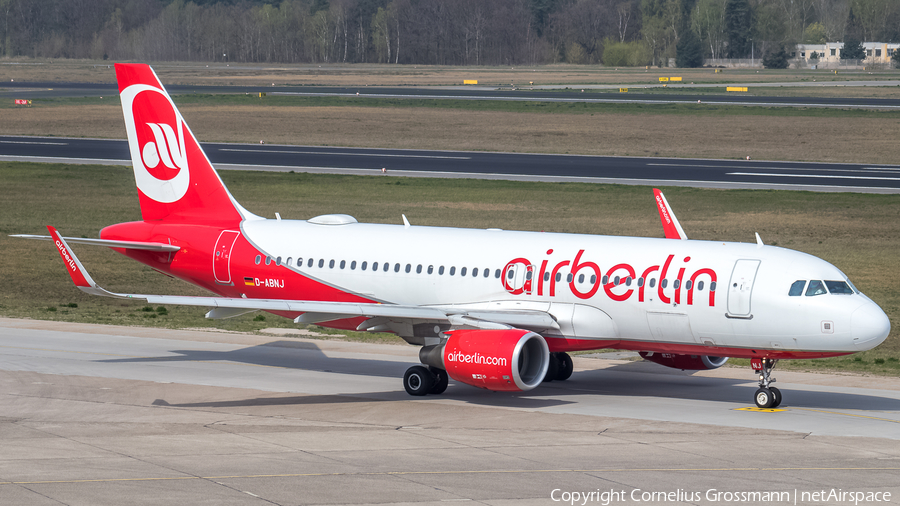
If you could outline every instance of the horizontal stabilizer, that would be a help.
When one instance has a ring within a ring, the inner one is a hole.
[[[139,250],[170,252],[175,252],[180,250],[180,246],[162,243],[114,240],[66,237],[64,239],[67,243],[74,244],[79,244]],[[51,236],[21,234],[16,234],[9,237],[43,240],[53,240]]]

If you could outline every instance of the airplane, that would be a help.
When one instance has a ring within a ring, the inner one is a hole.
[[[115,64],[142,220],[103,227],[99,239],[64,237],[52,226],[48,236],[18,235],[53,241],[76,287],[89,294],[163,304],[209,307],[206,318],[229,318],[260,310],[293,319],[296,324],[316,324],[337,329],[393,333],[420,348],[420,365],[411,366],[402,377],[405,390],[414,396],[444,393],[450,380],[495,391],[529,391],[546,381],[567,380],[574,370],[570,352],[610,348],[636,351],[646,360],[677,369],[699,370],[719,368],[731,357],[748,358],[760,384],[753,398],[757,408],[776,408],[783,400],[771,372],[779,360],[833,357],[874,348],[887,338],[891,324],[883,311],[831,263],[804,253],[764,244],[757,233],[755,244],[689,240],[661,191],[653,190],[666,238],[632,237],[414,226],[403,215],[403,225],[361,223],[346,214],[328,214],[304,220],[266,219],[248,211],[230,194],[152,68],[143,64]],[[214,298],[108,292],[92,279],[69,244],[103,245],[152,268],[214,292]]]

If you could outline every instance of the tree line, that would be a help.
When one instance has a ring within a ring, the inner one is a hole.
[[[0,0],[0,56],[11,57],[108,59],[112,60],[317,63],[386,63],[456,65],[504,65],[556,63],[624,65],[665,65],[669,58],[678,58],[680,65],[693,66],[704,58],[748,58],[753,54],[762,55],[800,43],[819,43],[849,39],[887,42],[900,41],[900,0],[283,0],[279,2],[245,0]]]

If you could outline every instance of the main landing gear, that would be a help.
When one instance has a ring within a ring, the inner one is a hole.
[[[416,396],[423,396],[429,394],[439,395],[445,391],[449,383],[448,373],[444,370],[429,366],[418,365],[409,368],[404,375],[404,388],[409,395]]]
[[[554,352],[550,354],[548,370],[542,382],[559,381],[565,381],[570,377],[574,369],[573,359],[566,352]]]
[[[759,388],[755,391],[754,399],[758,408],[776,408],[782,403],[782,395],[779,389],[769,386],[777,380],[769,375],[779,360],[766,358],[758,359],[755,358],[751,360],[751,366],[755,372],[759,373]]]

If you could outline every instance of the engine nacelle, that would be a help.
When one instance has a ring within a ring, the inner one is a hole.
[[[517,329],[483,330],[482,329],[449,331],[449,338],[443,346],[423,348],[420,352],[420,357],[424,363],[445,369],[449,377],[462,383],[495,391],[525,391],[530,390],[541,384],[547,372],[550,358],[548,345],[541,335],[525,330]]]
[[[640,357],[667,367],[685,370],[706,370],[715,369],[727,363],[728,357],[719,357],[700,355],[690,355],[648,352],[639,352]]]

